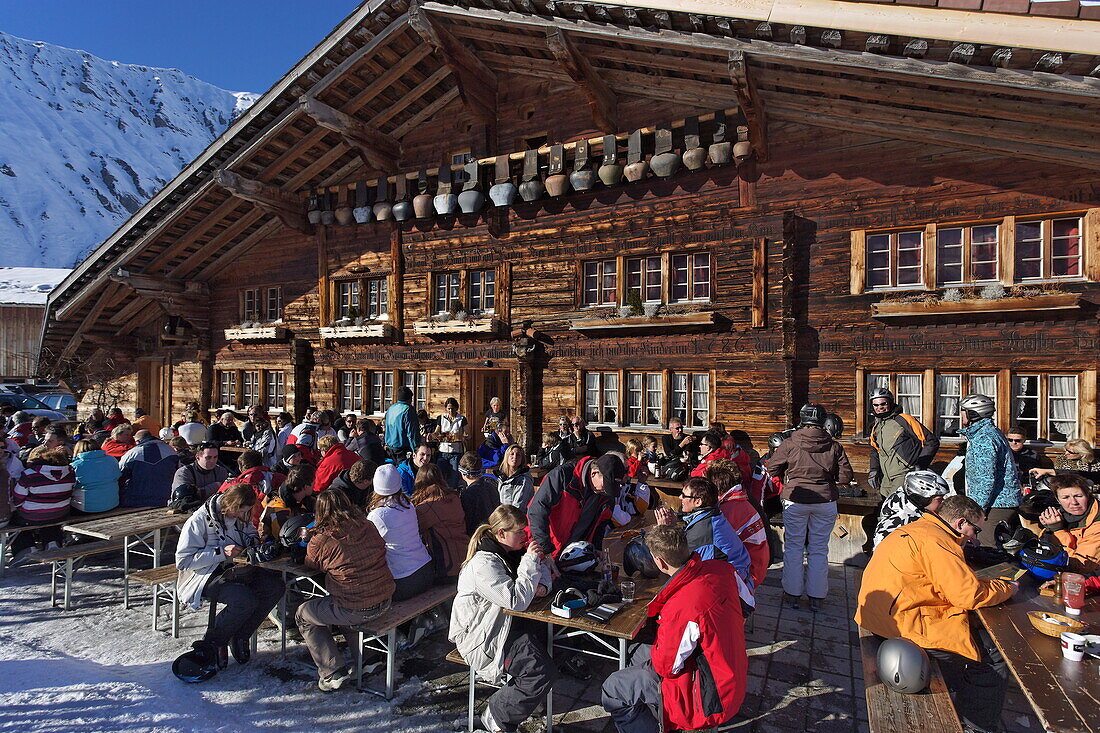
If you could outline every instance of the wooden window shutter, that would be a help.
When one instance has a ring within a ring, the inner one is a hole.
[[[928,223],[925,228],[923,236],[922,261],[922,277],[925,290],[932,291],[937,288],[937,225],[933,223]]]
[[[854,417],[855,429],[855,437],[858,438],[864,437],[866,429],[865,423],[867,411],[866,398],[866,370],[858,367],[855,371],[855,413]]]
[[[998,267],[1000,274],[1000,283],[1006,287],[1012,286],[1015,281],[1015,216],[1006,216],[1002,221],[998,231]]]
[[[1082,236],[1084,263],[1084,273],[1088,280],[1096,282],[1100,280],[1100,208],[1094,208],[1088,210],[1083,217]]]
[[[761,236],[755,240],[753,250],[753,271],[751,315],[753,328],[761,328],[766,327],[766,252],[767,240]]]
[[[866,287],[866,257],[865,230],[853,230],[851,234],[851,273],[850,292],[854,295],[863,293]]]
[[[1080,376],[1079,383],[1079,415],[1080,425],[1079,436],[1095,445],[1096,441],[1097,401],[1097,369],[1083,371]]]

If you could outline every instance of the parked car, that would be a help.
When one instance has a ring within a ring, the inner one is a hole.
[[[60,411],[53,409],[43,402],[35,397],[30,395],[7,391],[0,391],[0,405],[11,405],[34,416],[46,416],[53,422],[65,424],[73,423],[74,419]]]
[[[77,420],[77,400],[73,394],[66,392],[50,392],[46,393],[39,393],[32,396],[44,403],[50,408],[63,413],[71,420]]]

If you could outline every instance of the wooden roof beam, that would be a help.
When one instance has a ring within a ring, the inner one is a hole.
[[[497,80],[495,75],[467,48],[444,27],[428,16],[418,0],[410,4],[409,21],[411,27],[452,71],[456,78],[461,98],[471,113],[478,121],[495,128],[497,116]]]
[[[400,141],[375,129],[313,97],[302,96],[299,101],[299,108],[321,127],[337,133],[348,147],[356,151],[367,165],[382,174],[391,174],[396,172],[402,149]]]
[[[139,292],[144,291],[171,293],[183,293],[186,289],[184,283],[178,280],[159,278],[147,275],[132,274],[122,269],[118,269],[108,277],[112,282],[124,284]]]
[[[558,64],[587,97],[592,117],[597,129],[609,134],[617,132],[617,100],[615,94],[607,85],[596,70],[562,29],[554,28],[546,30],[547,48]]]
[[[213,175],[214,182],[239,199],[248,201],[276,216],[286,226],[305,234],[312,234],[312,226],[308,222],[302,210],[303,206],[300,200],[276,187],[246,178],[234,172],[224,169],[217,169]]]
[[[746,54],[742,51],[734,50],[729,52],[728,61],[730,79],[734,87],[739,106],[746,119],[750,135],[750,140],[757,162],[765,162],[768,158],[766,119],[763,102],[749,73]]]

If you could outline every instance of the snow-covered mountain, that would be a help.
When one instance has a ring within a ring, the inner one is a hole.
[[[0,266],[73,267],[213,140],[258,96],[226,91],[174,69],[163,69],[107,61],[80,51],[22,39],[0,32]]]

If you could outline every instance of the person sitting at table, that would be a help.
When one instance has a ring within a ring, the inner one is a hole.
[[[765,522],[762,516],[750,502],[744,486],[744,478],[737,463],[729,459],[715,460],[707,465],[705,478],[713,483],[718,493],[718,507],[737,535],[748,553],[750,561],[749,572],[754,588],[759,588],[764,580],[770,560],[770,550],[765,529]]]
[[[532,538],[554,558],[569,544],[576,541],[592,542],[599,546],[611,516],[614,502],[618,497],[625,474],[625,464],[616,456],[608,454],[596,459],[584,457],[555,469],[546,474],[527,509]]]
[[[416,511],[402,490],[401,479],[396,468],[391,464],[384,464],[377,469],[373,479],[374,493],[367,507],[367,516],[375,525],[386,544],[386,560],[396,586],[393,596],[395,602],[406,600],[428,589],[435,580],[431,557],[420,538]]]
[[[107,511],[116,508],[119,504],[119,480],[121,473],[118,462],[97,447],[96,443],[88,438],[76,442],[72,464],[76,480],[73,488],[72,507],[76,511],[90,513]]]
[[[165,507],[170,499],[175,474],[179,466],[179,459],[175,450],[147,430],[138,430],[135,434],[136,445],[124,454],[118,462],[121,471],[120,502],[123,507]]]
[[[643,457],[644,452],[641,441],[632,438],[625,441],[626,469],[626,474],[629,479],[644,480],[648,475],[648,468]]]
[[[987,632],[972,623],[969,611],[999,604],[1011,598],[1020,585],[1015,581],[979,578],[964,560],[963,545],[975,541],[986,518],[980,506],[970,497],[958,495],[945,498],[938,512],[930,512],[888,534],[878,546],[863,573],[855,617],[857,625],[883,638],[904,638],[913,641],[936,659],[965,726],[987,731],[1000,730],[1000,721],[1007,681],[1007,666]]]
[[[644,645],[632,656],[632,666],[610,674],[603,683],[600,700],[620,733],[655,733],[659,730],[693,730],[718,726],[731,720],[740,708],[746,693],[748,664],[744,634],[744,621],[737,598],[736,573],[728,562],[701,559],[691,548],[682,528],[667,525],[653,528],[644,538],[659,571],[671,578],[647,606],[647,617],[656,624],[656,637],[652,648]]]
[[[468,450],[459,461],[459,471],[463,486],[460,492],[461,501],[465,517],[467,534],[472,535],[477,528],[486,521],[495,508],[501,504],[497,478],[485,474],[481,458],[474,452]]]
[[[396,585],[386,562],[387,546],[376,527],[342,491],[330,488],[316,496],[315,526],[306,551],[305,566],[324,572],[328,596],[308,600],[299,607],[295,616],[298,628],[318,669],[318,689],[327,693],[338,689],[353,675],[333,637],[331,626],[343,627],[346,639],[355,639],[351,628],[376,618],[389,610]]]
[[[1040,516],[1041,527],[1055,535],[1069,555],[1069,569],[1087,575],[1095,573],[1100,564],[1100,504],[1092,494],[1087,480],[1080,475],[1064,474],[1049,478],[1049,484],[1060,506],[1046,509]]]
[[[918,469],[906,473],[901,484],[883,503],[879,512],[879,517],[873,539],[873,547],[877,547],[889,533],[917,519],[926,512],[937,512],[944,498],[956,494],[946,480],[933,471]]]
[[[564,454],[564,446],[562,441],[557,432],[552,431],[544,434],[542,446],[537,452],[535,466],[540,469],[547,471],[558,467],[564,464],[568,459]]]
[[[415,507],[421,539],[431,555],[436,582],[453,583],[457,578],[469,539],[466,529],[465,516],[459,494],[451,489],[438,466],[427,464],[418,471],[412,502]]]
[[[264,500],[278,490],[285,481],[286,477],[269,469],[263,462],[263,456],[257,451],[245,450],[237,458],[238,475],[229,479],[220,486],[218,491],[223,491],[230,485],[234,483],[243,483],[252,487],[256,496],[256,501],[253,507],[252,524],[258,529]]]
[[[16,479],[11,494],[14,513],[12,524],[33,528],[38,525],[54,524],[18,533],[11,543],[13,563],[37,549],[58,549],[62,541],[62,528],[54,523],[69,515],[75,477],[68,452],[63,448],[52,448],[42,445],[31,450],[28,462]]]
[[[278,542],[282,525],[289,519],[311,510],[312,504],[315,469],[307,463],[295,467],[281,484],[262,500],[262,507],[257,528],[261,541],[273,540]]]
[[[573,417],[571,423],[572,431],[563,441],[564,445],[563,452],[569,455],[569,460],[577,460],[583,457],[595,457],[601,454],[596,442],[594,434],[587,429],[585,420],[580,415]]]
[[[207,628],[202,639],[193,643],[193,648],[208,666],[222,658],[227,644],[239,665],[248,662],[251,655],[250,638],[284,593],[284,585],[280,574],[255,565],[234,563],[233,559],[244,554],[246,548],[258,542],[257,532],[249,521],[255,499],[254,489],[244,484],[236,484],[211,497],[188,518],[181,531],[176,551],[176,565],[178,569],[177,593],[181,602],[199,610],[204,599],[222,606]]]
[[[700,439],[699,456],[699,463],[691,470],[690,477],[704,477],[707,465],[712,461],[717,460],[730,459],[730,455],[722,446],[722,436],[716,433],[708,432]]]
[[[534,541],[528,542],[526,532],[527,518],[519,508],[501,504],[472,535],[458,580],[457,594],[452,607],[448,637],[457,647],[462,658],[479,678],[501,687],[489,699],[481,718],[482,726],[490,733],[513,731],[534,712],[556,680],[556,667],[533,624],[509,615],[505,611],[525,611],[536,597],[546,596],[552,584],[549,567],[543,560],[548,551]]]
[[[498,479],[499,503],[512,505],[525,510],[534,493],[534,481],[529,470],[522,446],[513,442],[505,447],[500,463],[493,471],[494,476]]]
[[[103,442],[101,447],[104,452],[117,460],[121,459],[128,451],[136,445],[132,435],[132,429],[128,422],[117,426],[111,430],[110,437]]]
[[[322,458],[317,467],[317,475],[315,483],[315,491],[320,492],[327,488],[336,477],[343,471],[348,469],[360,459],[358,455],[350,450],[333,435],[326,435],[318,439],[317,446]]]
[[[250,422],[251,427],[247,439],[247,447],[261,454],[263,460],[263,464],[269,468],[273,468],[277,460],[278,437],[276,433],[266,410],[254,408],[250,413]]]
[[[172,501],[182,498],[192,503],[201,503],[218,491],[228,477],[228,470],[218,462],[219,450],[214,443],[200,443],[195,448],[195,459],[192,463],[181,466],[176,470],[172,484]]]
[[[738,592],[748,614],[755,605],[754,592],[751,576],[751,560],[748,551],[733,528],[718,507],[718,488],[706,478],[689,478],[684,484],[680,496],[682,509],[680,517],[684,524],[689,548],[704,560],[717,559],[729,562],[734,568],[738,577]],[[666,505],[655,509],[655,517],[658,525],[675,525],[678,520],[675,512]]]
[[[329,488],[337,488],[343,491],[356,506],[365,507],[373,492],[373,477],[379,465],[369,460],[358,460],[350,468],[343,471],[329,484]]]
[[[494,430],[486,435],[477,452],[481,458],[485,469],[490,470],[499,465],[508,446],[515,442],[510,432],[507,420],[495,424]]]
[[[212,442],[219,446],[226,445],[240,445],[243,440],[241,433],[235,422],[235,413],[231,410],[224,410],[219,413],[217,421],[211,424],[207,431],[207,441]]]
[[[424,443],[414,448],[408,457],[396,464],[402,483],[403,490],[407,496],[412,496],[415,490],[415,479],[420,469],[432,462],[432,449]]]

